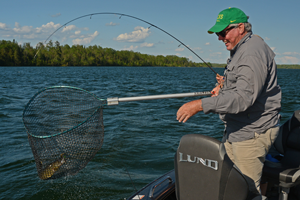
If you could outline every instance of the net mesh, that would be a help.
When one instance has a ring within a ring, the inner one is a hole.
[[[104,137],[103,112],[103,106],[107,101],[99,99],[93,94],[81,89],[70,87],[52,87],[44,90],[36,94],[28,103],[23,113],[23,120],[28,136],[29,141],[34,157],[39,177],[42,179],[53,179],[68,175],[74,175],[87,165],[87,164],[95,155],[102,146]]]

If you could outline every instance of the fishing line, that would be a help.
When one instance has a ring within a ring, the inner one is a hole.
[[[190,48],[174,36],[161,28],[149,22],[139,18],[129,15],[120,13],[108,12],[102,12],[98,13],[94,13],[83,15],[79,17],[73,19],[62,25],[58,28],[52,33],[49,36],[44,42],[44,44],[59,30],[63,27],[64,27],[68,24],[79,19],[87,17],[91,17],[89,18],[92,19],[92,16],[95,15],[118,15],[120,20],[123,16],[135,19],[143,22],[151,26],[148,27],[149,30],[152,27],[154,27],[161,31],[165,33],[174,39],[190,51],[204,63],[205,63],[207,67],[208,67],[218,76],[219,76],[217,72],[213,69],[211,65],[210,65],[206,62],[196,53]],[[34,59],[39,52],[41,47],[40,47],[34,57]]]
[[[134,188],[136,192],[137,194],[138,192],[131,177],[126,167],[125,168],[125,169],[129,177]],[[138,193],[137,195],[140,200],[140,196]]]

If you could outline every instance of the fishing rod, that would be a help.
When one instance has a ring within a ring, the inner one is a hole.
[[[117,15],[121,16],[119,18],[120,20],[123,16],[135,19],[143,22],[149,25],[151,25],[147,28],[150,29],[150,27],[154,27],[170,36],[181,44],[178,46],[182,45],[188,49],[190,51],[204,63],[218,76],[220,76],[212,67],[211,65],[210,65],[206,62],[197,54],[190,48],[174,36],[169,33],[161,28],[149,22],[139,18],[129,15],[120,13],[108,12],[102,12],[98,13],[94,13],[83,15],[79,17],[73,19],[64,24],[58,28],[52,33],[49,36],[44,42],[44,44],[50,39],[52,35],[53,35],[59,30],[63,27],[64,27],[68,24],[76,20],[86,17],[90,17],[90,19],[91,19],[93,15]],[[40,47],[34,57],[34,59],[39,52],[40,50]]]
[[[44,180],[54,179],[69,175],[74,175],[84,168],[102,147],[104,137],[103,108],[107,106],[116,105],[122,102],[161,99],[200,96],[210,96],[212,92],[200,92],[173,94],[157,95],[130,97],[100,99],[95,95],[85,90],[69,86],[54,86],[38,92],[30,99],[23,112],[23,121],[29,140],[30,145],[34,156],[39,177]],[[191,49],[171,34],[153,24],[139,18],[124,14],[116,13],[106,13],[95,13],[81,16],[71,20],[58,28],[46,39],[44,43],[48,41],[50,37],[63,27],[76,20],[89,16],[90,18],[94,15],[109,14],[120,15],[119,19],[124,16],[136,19],[148,24],[152,27],[159,29],[173,38],[193,53],[199,58],[218,76],[211,66],[207,63]],[[34,57],[39,53],[39,49]]]

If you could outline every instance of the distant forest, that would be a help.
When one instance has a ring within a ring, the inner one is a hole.
[[[51,40],[45,45],[39,42],[35,49],[28,43],[24,43],[23,45],[19,45],[15,40],[9,41],[2,40],[0,43],[0,66],[165,66],[204,67],[204,63],[196,63],[188,60],[188,58],[180,57],[173,55],[164,56],[160,55],[156,56],[130,51],[119,51],[109,48],[103,48],[100,46],[95,45],[86,47],[82,45],[76,45],[70,46],[66,44],[62,46],[57,40],[54,44]],[[36,57],[34,57],[38,50],[40,49]]]
[[[95,45],[86,47],[82,45],[75,45],[71,46],[67,45],[61,45],[57,40],[54,44],[51,39],[46,45],[40,42],[34,49],[29,43],[24,43],[23,45],[19,45],[15,40],[11,41],[2,40],[0,43],[0,66],[153,66],[186,67],[206,67],[205,63],[195,63],[184,57],[180,57],[173,55],[161,56],[163,55],[153,56],[155,55],[142,54],[138,52],[129,51],[121,50],[123,51],[118,51],[111,48],[103,48],[100,46]],[[278,68],[300,69],[300,65],[278,65]],[[213,67],[223,67],[226,65],[224,64],[207,63]],[[39,49],[38,55],[36,54]]]

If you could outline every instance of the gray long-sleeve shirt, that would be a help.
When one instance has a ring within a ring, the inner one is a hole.
[[[206,98],[202,99],[202,105],[204,113],[209,113],[211,112],[220,114],[220,118],[224,121],[229,142],[238,142],[254,138],[255,132],[259,134],[263,133],[268,129],[277,125],[280,118],[279,112],[281,108],[281,90],[277,82],[277,67],[274,59],[275,55],[273,51],[269,47],[260,37],[253,35],[250,31],[230,52],[230,57],[227,63],[227,68],[224,73],[225,77],[224,85],[217,97]]]

